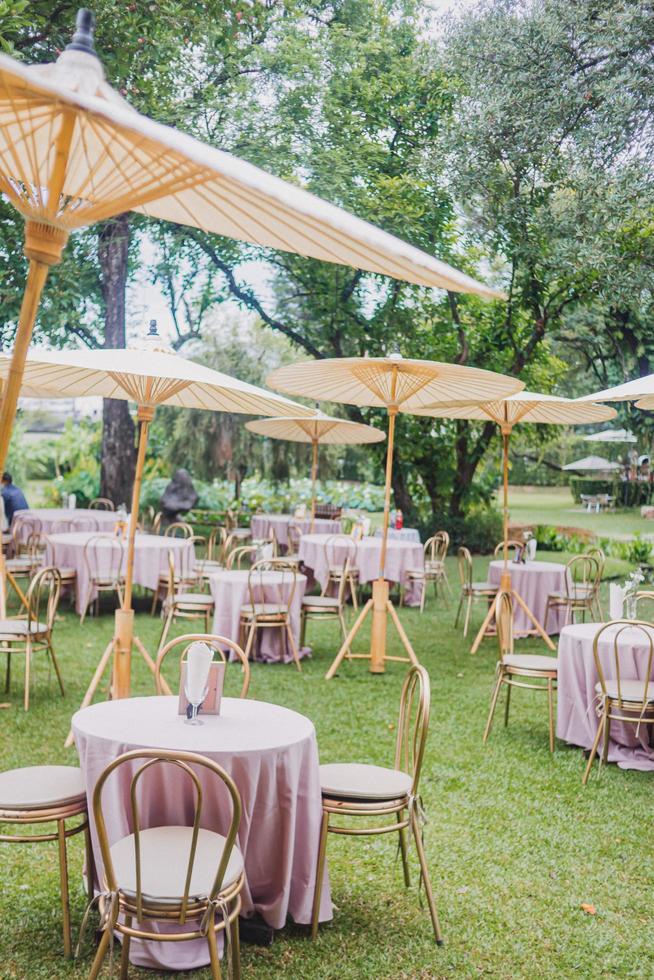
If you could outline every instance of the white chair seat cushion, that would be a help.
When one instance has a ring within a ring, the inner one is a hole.
[[[489,582],[471,582],[471,589],[474,591],[490,591],[497,592],[498,586],[493,584]]]
[[[308,596],[303,599],[302,604],[303,608],[339,609],[339,602],[337,597],[327,596]]]
[[[623,700],[630,701],[637,703],[642,703],[644,694],[644,680],[631,679],[633,680],[622,680],[620,684],[620,694]],[[608,696],[613,699],[618,699],[618,685],[617,680],[611,679],[607,679],[605,683]],[[647,701],[654,701],[654,682],[650,681],[647,686]],[[601,684],[598,682],[595,687],[596,694],[602,694]]]
[[[288,614],[288,606],[283,604],[278,603],[256,602],[254,609],[257,616],[279,616]],[[241,616],[251,618],[254,616],[252,604],[241,607]]]
[[[224,567],[221,562],[211,559],[196,560],[196,570],[204,572],[213,571],[221,571]]]
[[[342,575],[344,570],[344,566],[329,566],[329,576],[332,578],[336,578]],[[348,569],[348,575],[355,577],[359,576],[359,571],[357,567],[350,566]]]
[[[407,577],[412,578],[423,578],[427,569],[407,569],[405,573]]]
[[[592,586],[581,586],[581,585],[571,589],[569,595],[562,591],[557,591],[549,593],[548,598],[563,602],[571,600],[578,600],[587,599],[592,594],[593,588]]]
[[[338,798],[355,799],[384,800],[398,799],[410,793],[412,785],[412,777],[403,771],[367,764],[347,763],[320,765],[321,790],[324,795]]]
[[[45,809],[87,798],[81,771],[78,767],[54,765],[48,766],[34,766],[10,770],[0,773],[0,809]]]
[[[175,593],[174,600],[177,603],[181,603],[189,605],[209,606],[213,606],[214,601],[211,595],[199,593],[187,593],[182,592],[178,593]]]
[[[58,567],[57,570],[62,578],[69,578],[76,577],[76,569],[67,567],[61,568]]]
[[[505,666],[514,667],[520,669],[543,671],[544,670],[556,672],[558,668],[558,661],[556,657],[534,654],[508,654],[503,657],[503,662]]]
[[[171,826],[147,829],[140,832],[141,876],[142,894],[151,898],[173,902],[182,900],[190,853],[193,829],[189,827]],[[226,837],[205,829],[199,829],[196,851],[188,896],[194,900],[206,898],[210,893],[225,845]],[[120,889],[129,894],[136,894],[136,872],[134,838],[133,834],[114,843],[110,850],[117,882]],[[231,884],[242,874],[244,866],[242,855],[235,846],[230,855],[221,890]]]
[[[27,620],[11,619],[0,620],[0,636],[5,637],[11,636],[22,637],[26,637],[28,633],[28,624]],[[48,630],[46,624],[32,622],[29,626],[29,630],[33,635],[44,633]]]

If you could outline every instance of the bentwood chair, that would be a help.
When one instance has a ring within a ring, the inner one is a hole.
[[[448,604],[452,596],[445,561],[451,540],[447,531],[439,531],[425,542],[423,550],[424,554],[424,569],[408,569],[405,578],[405,583],[401,591],[401,604],[403,604],[406,585],[412,582],[421,582],[422,586],[420,610],[424,610],[427,586],[429,582],[433,582],[435,598],[438,598],[438,590],[441,585],[444,600]]]
[[[100,526],[98,520],[94,517],[90,515],[85,515],[83,516],[79,516],[71,517],[70,522],[71,523],[73,532],[85,532],[96,533],[100,531]]]
[[[457,558],[461,592],[454,625],[457,629],[464,602],[466,606],[464,623],[463,636],[467,636],[472,607],[474,602],[483,601],[488,606],[497,593],[497,587],[488,582],[473,582],[473,563],[471,554],[468,548],[463,546],[458,549]],[[423,591],[423,603],[424,601],[424,589]]]
[[[84,832],[86,847],[86,874],[89,898],[93,897],[94,870],[87,812],[86,790],[80,769],[72,766],[46,765],[10,770],[0,773],[0,823],[14,825],[11,832],[0,832],[0,842],[19,844],[56,841],[58,845],[60,888],[63,925],[63,944],[65,956],[71,958],[72,951],[67,848],[67,839]],[[33,827],[31,832],[18,833],[18,826]],[[43,827],[48,824],[56,827]]]
[[[337,596],[317,595],[306,595],[302,601],[301,612],[301,621],[300,644],[301,648],[305,645],[306,625],[308,620],[330,620],[339,622],[344,642],[347,637],[347,629],[345,619],[345,593],[348,580],[348,560],[346,560],[343,574],[340,579]],[[351,660],[351,652],[348,648],[347,656]]]
[[[211,616],[214,610],[214,598],[205,592],[194,592],[184,588],[185,581],[182,569],[176,573],[174,552],[170,549],[168,553],[168,561],[167,594],[164,600],[162,610],[164,618],[164,623],[158,647],[160,650],[164,645],[171,626],[178,618],[189,620],[203,620],[206,634],[209,629]],[[184,552],[178,557],[184,561]]]
[[[186,522],[173,522],[164,529],[164,537],[189,538],[193,538],[194,534],[192,526]]]
[[[543,625],[546,632],[550,611],[563,608],[565,612],[565,626],[571,621],[575,624],[577,615],[581,613],[583,623],[587,612],[592,616],[597,614],[598,597],[601,581],[601,570],[597,558],[590,555],[586,554],[575,556],[566,563],[565,585],[563,590],[548,594]]]
[[[498,699],[502,687],[506,686],[506,697],[504,723],[508,726],[511,690],[516,687],[545,692],[548,698],[549,742],[550,751],[554,752],[554,691],[556,686],[558,667],[558,658],[539,654],[514,654],[513,619],[513,603],[510,593],[499,592],[495,601],[495,616],[499,648],[499,657],[496,669],[496,677],[486,726],[483,737],[484,744],[489,738]]]
[[[100,510],[114,512],[115,508],[113,501],[105,497],[97,497],[90,501],[89,505],[89,509],[94,510]]]
[[[299,653],[293,632],[290,617],[297,584],[297,572],[294,567],[285,564],[283,559],[279,561],[272,560],[256,561],[248,573],[248,603],[241,608],[240,617],[240,627],[246,637],[245,654],[248,659],[253,656],[258,632],[262,629],[276,629],[281,632],[287,654],[289,648],[298,670],[301,670]],[[273,597],[267,599],[266,593]],[[272,579],[270,573],[275,573]]]
[[[507,546],[509,557],[511,557],[511,553],[516,549],[520,550],[524,548],[526,542],[515,539],[508,539]],[[504,546],[504,541],[501,541],[495,546],[493,555],[495,559],[499,556],[503,556]]]
[[[358,610],[358,596],[359,570],[356,566],[357,554],[357,543],[351,536],[342,534],[329,536],[324,543],[324,552],[328,573],[322,592],[322,596],[327,596],[333,586],[339,590],[341,579],[345,578],[348,592],[351,597],[353,608]]]
[[[636,593],[635,599],[636,601],[636,615],[639,619],[644,620],[650,623],[654,623],[654,591],[645,590],[641,590]]]
[[[402,690],[393,768],[354,763],[320,765],[320,771],[323,813],[312,912],[312,939],[317,937],[321,895],[326,857],[328,833],[358,836],[398,833],[406,888],[410,885],[407,836],[415,843],[436,942],[439,946],[443,942],[424,849],[422,825],[424,821],[419,786],[422,765],[428,731],[430,706],[430,684],[428,671],[423,666],[413,666],[408,672]],[[357,818],[377,818],[374,826],[359,823]],[[342,818],[354,818],[354,824],[343,825]],[[337,823],[332,823],[332,817],[337,817]]]
[[[604,574],[606,563],[606,556],[604,551],[600,546],[595,546],[588,549],[586,553],[589,557],[594,558],[598,564],[598,587],[596,591],[595,603],[598,620],[601,621],[604,619],[601,602],[601,584]]]
[[[299,569],[300,563],[299,551],[301,536],[301,531],[298,526],[292,522],[288,524],[287,535],[288,540],[287,551],[283,558],[288,562],[292,564]]]
[[[175,551],[173,563],[175,571],[173,584],[175,592],[192,591],[202,583],[202,577],[196,559],[193,538],[183,538],[190,543]],[[169,595],[171,583],[170,576],[170,562],[168,562],[168,569],[160,573],[156,589],[154,590],[151,608],[151,615],[155,615],[160,598],[164,602]]]
[[[248,692],[250,680],[250,665],[243,649],[236,643],[230,639],[216,634],[202,633],[193,634],[185,634],[170,641],[159,650],[156,661],[155,670],[155,686],[157,695],[165,693],[161,674],[164,661],[168,654],[177,647],[182,647],[179,663],[179,672],[181,677],[182,665],[186,662],[189,647],[195,642],[202,642],[212,649],[215,659],[228,664],[228,658],[224,650],[229,650],[229,661],[240,662],[242,673],[242,683],[238,698],[245,698]]]
[[[211,532],[207,541],[206,548],[206,555],[203,559],[196,560],[196,568],[199,575],[204,582],[208,582],[209,576],[215,572],[220,571],[224,566],[224,546],[227,539],[227,534],[225,528],[221,527],[216,527]]]
[[[603,735],[603,747],[599,762],[598,775],[608,758],[612,722],[634,725],[638,734],[641,726],[654,726],[654,681],[650,680],[654,661],[654,637],[652,624],[644,621],[617,620],[602,625],[594,636],[593,651],[596,670],[599,679],[595,687],[598,704],[599,724],[582,781],[586,785]],[[639,660],[638,667],[639,679],[628,679],[634,668],[633,643],[630,636],[629,648],[620,650],[619,639],[626,629],[640,634],[639,641],[645,648],[645,653]],[[608,629],[614,631],[612,635],[604,638],[612,643],[612,654],[607,668],[599,653],[599,642]]]
[[[239,546],[234,548],[228,553],[225,567],[229,570],[233,569],[239,570],[253,566],[256,562],[259,556],[261,549],[257,546],[249,545]]]
[[[244,861],[236,843],[241,815],[241,800],[235,783],[223,768],[206,756],[189,752],[137,749],[119,756],[100,775],[93,792],[93,811],[104,870],[100,907],[103,916],[102,935],[89,976],[90,980],[96,980],[116,931],[122,937],[121,978],[128,975],[130,945],[132,938],[159,943],[162,935],[148,924],[152,922],[175,925],[175,931],[166,935],[167,942],[185,942],[205,938],[209,948],[211,976],[220,980],[221,972],[217,943],[217,933],[230,931],[231,976],[240,978],[238,915],[241,907],[240,893],[244,883]],[[158,781],[162,780],[164,768],[174,769],[188,780],[193,806],[189,826],[159,826],[143,828],[141,818],[141,804],[148,794],[148,772]],[[126,798],[127,822],[134,832],[110,845],[104,816],[113,804],[113,794],[104,800],[105,787],[112,774],[124,767],[128,770],[130,795]],[[231,819],[226,837],[206,828],[205,799],[223,798],[223,786],[231,802]]]
[[[99,535],[89,538],[84,547],[84,557],[88,578],[87,592],[83,602],[80,623],[83,623],[94,591],[96,592],[95,604],[95,614],[99,614],[100,593],[105,592],[116,593],[120,604],[122,605],[123,589],[125,584],[124,563],[124,546],[122,540],[113,536],[105,535]]]
[[[0,620],[0,650],[7,654],[6,679],[5,690],[10,688],[12,657],[17,653],[25,656],[25,676],[24,707],[25,711],[29,710],[30,690],[30,674],[32,663],[32,653],[44,650],[50,658],[55,671],[62,696],[64,696],[63,680],[53,647],[53,633],[61,588],[61,580],[58,572],[55,568],[47,567],[38,572],[31,581],[26,598],[27,610],[25,616]]]

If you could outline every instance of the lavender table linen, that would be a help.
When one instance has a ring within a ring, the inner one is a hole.
[[[193,543],[187,539],[168,537],[137,533],[135,540],[134,571],[134,583],[150,590],[156,590],[160,574],[168,574],[168,551],[172,549],[175,555],[184,553],[183,566],[185,570],[192,570],[194,563]],[[81,614],[88,595],[89,583],[89,574],[84,551],[86,543],[93,537],[106,537],[110,540],[114,535],[89,532],[73,532],[49,535],[47,543],[45,558],[45,564],[63,568],[74,568],[77,574],[76,605],[77,612]],[[123,561],[123,572],[126,560],[127,542],[123,541],[124,548]],[[96,594],[96,590],[92,590],[88,602],[94,601]],[[108,565],[110,561],[110,554],[108,550]]]
[[[412,606],[419,606],[422,584],[418,581],[407,582],[407,570],[424,569],[424,558],[422,546],[412,541],[388,539],[384,575],[387,580],[407,585],[405,596],[405,604]],[[299,551],[299,555],[304,567],[312,570],[313,576],[323,589],[328,579],[328,566],[325,553],[325,544],[330,535],[318,534],[308,534],[301,537]],[[382,542],[380,538],[366,537],[357,542],[356,565],[359,571],[359,579],[361,583],[373,581],[378,577]],[[348,555],[348,547],[344,542],[341,547],[336,542],[334,554],[335,560],[342,564]]]
[[[73,524],[78,520],[82,525],[82,529],[87,530],[83,522],[95,519],[99,531],[113,531],[118,517],[116,512],[91,509],[53,508],[33,508],[15,512],[12,522],[12,528],[19,524],[18,536],[21,543],[26,542],[30,532],[34,529],[32,521],[39,526],[41,532],[47,535],[52,532],[55,525],[65,522],[71,524],[70,531],[74,530]]]
[[[240,644],[239,621],[241,608],[249,603],[248,570],[231,570],[223,569],[209,575],[209,584],[215,604],[213,632]],[[267,662],[289,662],[293,660],[292,652],[287,646],[279,628],[258,629],[257,649],[254,654],[255,659]],[[258,590],[254,597],[260,601],[276,602],[280,600],[287,601],[292,585],[289,573],[269,571],[256,575],[256,583],[263,583],[264,595],[260,595]],[[307,577],[298,573],[290,611],[291,628],[299,649],[301,607],[307,583]],[[304,648],[299,651],[301,657],[310,654],[310,648]],[[280,584],[284,585],[282,597],[280,594]]]
[[[559,638],[558,651],[557,714],[556,737],[587,750],[591,748],[598,728],[595,685],[599,682],[593,652],[593,642],[601,624],[586,623],[564,627]],[[641,725],[637,736],[635,724],[612,722],[608,761],[617,763],[622,768],[654,771],[654,738],[651,725]],[[645,638],[639,630],[624,630],[619,639],[621,679],[625,680],[642,679],[649,651]],[[601,664],[607,679],[615,676],[613,645],[614,630],[610,629],[603,634],[599,646]],[[650,679],[654,680],[654,670]]]
[[[242,916],[258,912],[272,928],[281,929],[291,917],[296,923],[309,924],[322,813],[318,754],[314,726],[308,718],[286,708],[264,702],[224,698],[220,716],[205,716],[203,727],[189,727],[177,713],[177,697],[149,697],[97,703],[74,714],[72,724],[89,802],[92,841],[99,882],[103,871],[91,805],[93,789],[103,769],[120,754],[134,749],[151,748],[198,752],[222,766],[234,778],[241,797],[243,809],[237,844],[244,857],[246,882],[242,892]],[[171,824],[189,825],[192,819],[194,794],[189,778],[172,766],[159,767],[140,806],[142,828]],[[210,962],[206,940],[170,944],[132,940],[130,958],[133,964],[157,969],[176,970],[196,969]],[[129,782],[138,762],[111,776],[106,785],[104,810],[110,845],[134,831],[129,821]],[[208,830],[226,834],[231,812],[223,786],[198,769],[205,801],[201,825]],[[320,919],[326,921],[333,915],[327,875],[321,894]]]
[[[311,518],[296,518],[290,515],[274,514],[258,514],[251,517],[251,531],[253,540],[261,540],[269,537],[273,529],[278,543],[282,549],[288,549],[288,528],[291,523],[297,527],[301,534],[308,533],[311,529]],[[341,533],[342,527],[340,520],[321,518],[315,518],[314,529],[316,533],[335,534]]]
[[[388,535],[389,539],[405,540],[420,543],[420,536],[419,532],[416,528],[404,527],[400,529],[394,528],[388,528]],[[374,533],[374,537],[381,537],[382,533],[381,529],[378,528]]]
[[[540,561],[532,561],[521,564],[509,562],[509,569],[513,588],[520,595],[541,625],[545,626],[545,613],[548,594],[559,591],[565,591],[566,573],[566,565]],[[566,623],[566,614],[564,609],[552,610],[548,613],[547,632],[551,634],[558,634]],[[514,613],[514,627],[516,634],[524,634],[533,629],[533,625],[520,607],[516,607]],[[499,587],[503,568],[503,560],[490,561],[488,580],[493,585]]]

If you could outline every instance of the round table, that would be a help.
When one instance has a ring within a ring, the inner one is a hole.
[[[423,547],[418,543],[401,539],[388,539],[384,575],[387,580],[407,585],[405,596],[405,604],[415,606],[420,604],[421,581],[413,580],[406,582],[407,570],[424,569]],[[314,577],[324,589],[328,578],[328,565],[325,552],[325,545],[330,535],[313,533],[301,536],[299,551],[299,557],[305,567],[312,570]],[[367,537],[355,542],[357,550],[354,563],[359,572],[359,579],[362,584],[374,580],[378,577],[382,540],[376,537]],[[333,553],[335,561],[342,564],[352,549],[345,542],[341,545],[336,541]]]
[[[597,731],[598,719],[595,709],[598,678],[593,651],[594,639],[600,624],[586,623],[567,626],[561,630],[558,647],[557,713],[556,737],[587,750],[591,748]],[[641,725],[637,737],[635,724],[612,722],[608,759],[624,768],[654,770],[654,737],[652,725]],[[640,630],[627,630],[620,634],[619,641],[621,680],[642,679],[650,649]],[[615,677],[613,646],[614,627],[604,632],[599,645],[599,656],[606,678]]]
[[[195,560],[193,542],[186,539],[137,533],[135,540],[134,567],[134,583],[153,591],[157,588],[160,574],[168,574],[168,551],[173,550],[177,566],[179,555],[185,571],[192,571]],[[85,558],[85,545],[93,537],[113,537],[113,535],[87,531],[52,534],[48,536],[44,564],[62,568],[74,568],[77,574],[76,605],[77,612],[81,615],[87,599],[90,604],[95,598],[98,590],[93,589],[89,595],[89,572]],[[123,539],[124,552],[123,557],[123,572],[127,549],[127,541]]]
[[[388,528],[388,538],[391,539],[405,540],[420,543],[420,535],[417,528],[404,527],[400,529],[394,528]],[[374,536],[379,538],[382,534],[382,530],[378,528],[374,533]]]
[[[99,775],[116,756],[133,749],[151,748],[198,752],[223,766],[236,782],[242,801],[242,815],[237,842],[245,861],[246,882],[242,893],[243,915],[259,912],[271,928],[282,929],[290,915],[296,923],[310,923],[322,810],[318,753],[314,726],[307,717],[283,707],[255,700],[223,698],[220,716],[204,716],[202,727],[188,726],[177,712],[178,697],[144,697],[98,703],[77,712],[71,721],[89,801]],[[191,825],[193,792],[190,780],[173,766],[159,766],[153,776],[153,790],[140,805],[142,827],[170,824]],[[151,944],[132,940],[130,958],[134,964],[162,969],[194,969],[209,963],[206,941]],[[109,778],[104,796],[107,831],[110,844],[132,832],[129,805],[129,782],[139,762],[127,764]],[[198,769],[205,801],[201,826],[226,834],[231,814],[223,786]],[[321,896],[320,919],[329,920],[332,914],[329,885],[326,879]],[[102,869],[93,812],[89,813],[96,868]]]
[[[566,568],[565,564],[536,561],[521,563],[508,562],[512,587],[522,598],[541,625],[545,627],[545,613],[548,594],[555,592],[564,592],[566,585]],[[566,609],[560,608],[550,610],[547,625],[547,633],[558,634],[566,622]],[[516,635],[525,634],[533,630],[533,625],[520,607],[516,606],[514,612],[514,627]],[[504,564],[502,560],[490,561],[488,580],[493,585],[499,587]]]
[[[251,531],[253,539],[260,540],[268,538],[273,530],[279,545],[284,549],[288,548],[288,528],[291,523],[296,526],[301,534],[308,533],[311,529],[311,517],[297,518],[290,515],[278,514],[256,514],[251,517]],[[314,529],[317,533],[334,534],[341,534],[342,526],[340,520],[321,518],[315,518]]]
[[[96,509],[52,508],[31,508],[26,510],[16,511],[13,516],[12,527],[24,525],[17,533],[21,542],[25,542],[30,532],[34,529],[29,522],[36,523],[40,531],[45,534],[49,534],[57,524],[64,522],[71,525],[70,531],[74,530],[73,525],[76,520],[82,524],[82,530],[89,530],[88,521],[95,520],[99,531],[104,531],[112,530],[115,526],[118,516],[116,512]]]
[[[249,570],[222,569],[211,574],[208,579],[215,606],[213,632],[240,644],[240,611],[250,600],[248,586]],[[294,658],[284,642],[279,628],[257,630],[258,643],[253,657],[266,662],[291,662]],[[264,596],[259,596],[260,588],[255,593],[255,599],[271,602],[288,601],[292,583],[290,572],[267,571],[262,573],[257,573],[253,580],[257,586],[263,585]],[[291,604],[290,615],[291,628],[299,649],[301,607],[307,584],[306,575],[297,574],[295,590]],[[300,652],[300,657],[305,656],[311,651],[304,647]]]

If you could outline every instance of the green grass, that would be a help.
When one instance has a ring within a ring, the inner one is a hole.
[[[584,528],[594,531],[599,536],[623,536],[638,533],[645,535],[654,533],[654,522],[645,519],[640,516],[639,508],[619,509],[613,512],[589,513],[575,503],[568,487],[511,487],[509,499],[511,519],[519,522],[557,525]]]
[[[426,845],[446,943],[442,949],[434,946],[426,908],[421,905],[416,885],[405,892],[394,839],[330,838],[329,859],[335,917],[312,945],[304,928],[288,926],[268,949],[243,946],[243,977],[315,980],[419,980],[489,976],[501,978],[651,977],[651,919],[645,884],[650,875],[648,820],[652,811],[652,776],[611,767],[582,789],[582,751],[558,743],[553,757],[548,753],[545,699],[525,690],[514,694],[509,730],[498,723],[486,748],[481,741],[495,664],[495,642],[488,639],[474,658],[453,623],[454,611],[431,599],[423,616],[413,609],[401,611],[402,621],[432,680],[432,717],[422,788],[427,815]],[[393,664],[383,676],[370,676],[364,664],[346,665],[331,683],[322,677],[338,647],[335,634],[328,624],[312,624],[313,655],[300,676],[292,666],[253,665],[251,697],[277,702],[308,715],[316,725],[322,761],[359,760],[390,764],[403,667]],[[82,978],[88,975],[91,952],[89,940],[81,962],[70,964],[61,955],[56,852],[54,845],[14,846],[2,845],[0,972],[1,978]],[[37,663],[33,707],[24,715],[17,680],[11,691],[12,708],[0,713],[4,767],[76,760],[62,745],[71,717],[113,626],[109,613],[80,627],[77,618],[66,610],[56,629],[56,644],[68,686],[63,701],[45,667]],[[78,928],[85,904],[79,880],[82,857],[78,838],[70,846],[73,920]],[[160,623],[141,613],[136,624],[140,635],[153,650]],[[151,693],[151,682],[140,660],[135,663],[135,693]],[[597,907],[594,917],[580,910],[583,902]],[[131,976],[164,976],[132,969]],[[390,650],[400,651],[393,635]]]

